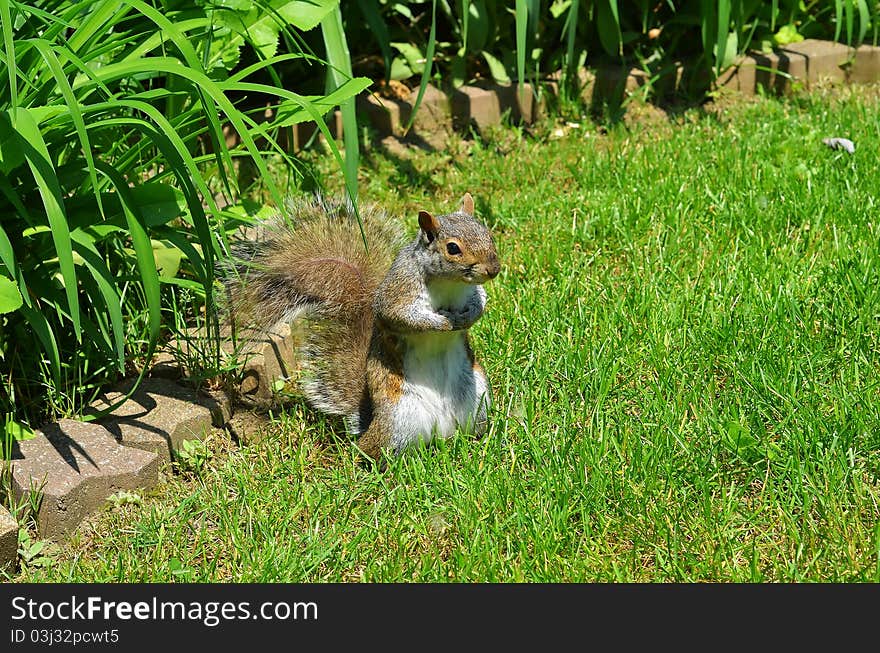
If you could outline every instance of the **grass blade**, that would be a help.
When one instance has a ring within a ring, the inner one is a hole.
[[[155,121],[156,125],[142,120],[130,118],[120,119],[110,119],[95,123],[95,127],[111,128],[115,125],[132,126],[142,132],[144,136],[154,142],[168,162],[169,168],[184,188],[190,191],[184,193],[190,213],[190,220],[201,243],[204,255],[210,262],[213,258],[212,253],[217,253],[218,244],[212,235],[212,231],[202,206],[198,199],[200,193],[218,215],[219,211],[199,171],[198,166],[181,139],[158,109],[148,104],[130,100],[119,100],[118,105],[132,107],[142,111]],[[191,260],[206,287],[211,285],[212,272],[207,269],[211,263],[202,265],[200,258]]]
[[[155,23],[159,27],[160,33],[169,37],[180,51],[188,67],[194,71],[205,74],[202,64],[195,50],[186,35],[182,32],[166,17],[160,12],[140,0],[121,0],[140,12]],[[235,180],[229,178],[225,171],[233,169],[233,164],[228,149],[224,146],[225,140],[217,113],[217,106],[210,99],[214,96],[204,94],[201,85],[196,84],[194,88],[196,93],[204,107],[204,115],[207,119],[210,127],[208,131],[217,159],[218,170],[225,187],[229,192],[231,186],[235,186]],[[176,76],[169,81],[173,83]],[[239,192],[236,186],[235,193]]]
[[[286,99],[301,107],[306,111],[327,140],[333,154],[341,169],[344,169],[344,163],[341,155],[324,120],[321,111],[306,97],[285,89],[270,86],[263,84],[241,82],[235,84],[225,83],[223,89],[245,92],[263,93]],[[365,88],[371,84],[370,80],[366,78],[353,78],[351,89],[359,88],[353,84],[359,85],[363,84]]]
[[[248,131],[239,113],[222,89],[234,87],[230,85],[222,86],[200,71],[187,68],[176,59],[169,57],[152,57],[147,60],[113,63],[99,68],[96,72],[95,79],[106,83],[111,80],[150,73],[154,74],[163,73],[183,77],[206,92],[220,108],[240,136],[244,146],[253,159],[263,180],[277,205],[282,206],[283,199],[260,153]],[[94,80],[81,78],[73,83],[74,90],[81,85],[95,84]],[[204,197],[210,204],[214,201],[209,197]],[[280,89],[266,86],[274,92]]]
[[[462,48],[466,53],[467,48],[469,24],[470,0],[461,0],[462,22]]]
[[[623,53],[622,48],[622,37],[618,9],[617,0],[601,0],[595,7],[595,19],[601,45],[609,55],[621,57]]]
[[[0,260],[11,275],[16,276],[18,272],[18,266],[12,244],[1,224],[0,226]]]
[[[74,52],[78,52],[109,22],[119,22],[121,16],[115,21],[109,20],[120,11],[119,3],[114,0],[105,0],[101,2],[81,3],[81,5],[93,4],[98,6],[87,13],[88,17],[83,21],[73,33],[68,41],[68,45]],[[74,10],[78,12],[82,12],[82,6]]]
[[[618,44],[618,54],[623,57],[623,46],[618,4],[618,0],[609,0],[608,4],[611,12],[616,29],[616,36]]]
[[[25,317],[30,327],[36,335],[43,347],[43,351],[48,357],[51,374],[56,387],[61,387],[61,367],[60,352],[55,335],[44,313],[36,307],[25,304],[18,309]]]
[[[701,31],[701,37],[703,48],[703,55],[704,61],[709,65],[710,73],[713,66],[714,58],[712,50],[717,40],[716,32],[718,23],[717,16],[716,3],[712,0],[700,0],[700,10],[699,15]]]

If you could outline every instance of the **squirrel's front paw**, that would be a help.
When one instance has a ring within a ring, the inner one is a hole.
[[[452,312],[440,309],[436,310],[436,314],[442,318],[442,321],[438,329],[442,331],[449,330],[456,330],[455,323],[457,318]]]
[[[462,330],[470,328],[476,320],[474,314],[471,312],[466,310],[453,312],[445,311],[438,311],[438,313],[445,317],[449,322],[451,330]]]

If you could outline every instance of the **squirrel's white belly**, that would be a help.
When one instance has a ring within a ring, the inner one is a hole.
[[[435,437],[447,438],[453,435],[457,428],[474,431],[480,426],[481,418],[488,411],[490,399],[487,380],[480,369],[473,366],[468,356],[464,339],[460,333],[430,333],[410,336],[407,350],[403,360],[404,374],[403,393],[394,410],[395,427],[391,445],[397,452],[418,441],[428,442]]]

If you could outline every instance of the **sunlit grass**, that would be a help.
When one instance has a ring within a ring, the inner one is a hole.
[[[463,438],[403,456],[382,473],[361,464],[350,443],[299,407],[277,419],[261,442],[216,456],[199,479],[176,478],[142,506],[117,509],[81,529],[50,570],[25,572],[23,578],[86,581],[351,581],[683,581],[880,580],[878,510],[880,463],[878,187],[880,176],[880,94],[870,88],[785,101],[767,100],[613,127],[604,136],[587,123],[558,140],[522,139],[511,129],[445,153],[365,154],[360,196],[412,217],[418,207],[451,211],[465,190],[475,194],[478,214],[494,227],[504,268],[489,287],[490,309],[473,330],[476,349],[494,384],[496,404],[488,437]],[[821,140],[840,135],[856,141],[856,154],[828,150]],[[337,172],[327,185],[343,187]]]

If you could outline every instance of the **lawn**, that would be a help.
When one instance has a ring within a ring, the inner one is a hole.
[[[18,579],[41,581],[639,581],[880,581],[880,301],[880,87],[863,87],[778,99],[760,98],[671,114],[633,104],[623,122],[603,128],[585,119],[576,126],[542,125],[529,135],[507,127],[440,152],[369,150],[361,172],[361,195],[413,220],[418,208],[449,212],[466,190],[475,195],[478,214],[493,227],[504,268],[488,287],[490,309],[472,330],[474,346],[493,382],[496,404],[486,438],[463,437],[404,455],[383,472],[362,464],[349,441],[300,405],[277,417],[257,444],[235,447],[214,437],[215,454],[199,474],[178,474],[141,503],[110,507],[55,551],[53,566],[24,568]],[[330,162],[315,157],[314,166],[331,190],[342,186]],[[823,137],[846,136],[856,143],[855,155],[823,146]]]

